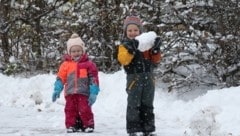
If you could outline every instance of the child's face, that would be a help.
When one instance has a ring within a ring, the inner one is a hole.
[[[81,46],[75,45],[74,47],[73,45],[70,49],[70,54],[73,59],[79,58],[83,53],[83,50]]]
[[[127,36],[129,39],[133,39],[137,36],[140,35],[140,30],[138,26],[134,24],[131,24],[127,26],[126,32]]]

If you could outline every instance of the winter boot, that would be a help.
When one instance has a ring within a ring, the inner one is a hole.
[[[77,132],[77,131],[75,127],[70,127],[68,128],[67,129],[67,133],[72,133]]]
[[[94,128],[90,127],[88,127],[84,129],[84,132],[88,133],[92,133],[94,130]]]
[[[83,131],[83,127],[82,122],[80,118],[77,118],[75,124],[75,126],[74,126],[77,131],[79,131],[79,130]]]
[[[138,136],[137,133],[129,133],[129,136]]]
[[[157,135],[151,132],[144,132],[142,136],[157,136]]]

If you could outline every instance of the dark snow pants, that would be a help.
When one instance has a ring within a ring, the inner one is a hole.
[[[127,77],[127,86],[126,90],[128,95],[127,102],[127,117],[126,115],[127,121],[127,133],[138,132],[151,132],[155,131],[155,119],[153,111],[154,108],[153,105],[154,96],[155,88],[154,78],[152,73],[142,73],[138,74],[128,74]]]
[[[76,123],[75,125],[77,119],[80,118],[81,121],[83,126],[81,127],[85,128],[90,127],[94,128],[94,117],[93,113],[91,109],[91,106],[89,106],[88,101],[88,96],[83,95],[79,94],[71,94],[73,95],[68,95],[65,97],[66,101],[65,110],[65,124],[66,128],[72,127],[76,125]]]

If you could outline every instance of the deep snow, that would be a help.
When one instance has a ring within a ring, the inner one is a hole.
[[[53,89],[53,84],[55,80],[55,75],[51,74],[39,75],[30,78],[10,77],[0,74],[0,88],[1,92],[0,107],[0,136],[62,136],[66,135],[101,136],[127,136],[125,128],[126,102],[127,96],[125,92],[126,76],[122,70],[113,74],[109,74],[99,73],[101,91],[96,102],[92,107],[95,115],[95,132],[90,134],[83,133],[69,134],[65,133],[64,120],[64,106],[65,102],[62,94],[60,98],[54,103],[51,102],[51,97]],[[240,87],[233,87],[219,90],[211,90],[203,95],[188,101],[184,101],[171,94],[164,93],[160,88],[156,88],[155,101],[154,101],[156,121],[156,132],[158,136],[240,136],[240,107]]]

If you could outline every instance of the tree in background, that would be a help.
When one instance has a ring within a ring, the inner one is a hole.
[[[65,52],[66,41],[73,32],[77,32],[82,38],[86,44],[90,56],[96,63],[101,71],[106,72],[114,72],[120,69],[115,56],[116,50],[115,46],[118,44],[123,32],[122,29],[123,19],[133,12],[141,17],[144,22],[145,31],[154,31],[161,36],[163,43],[161,50],[163,54],[163,60],[156,71],[156,75],[159,85],[169,91],[177,91],[182,93],[199,88],[206,87],[206,89],[240,85],[240,74],[239,70],[240,54],[239,36],[240,22],[238,17],[240,10],[240,2],[236,1],[202,0],[141,0],[117,0],[83,0],[79,1],[75,0],[55,0],[51,1],[45,0],[40,1],[18,0],[12,1],[0,0],[0,53],[1,59],[0,66],[4,74],[24,73],[28,76],[42,72],[46,73],[55,70],[61,61],[62,56]]]

